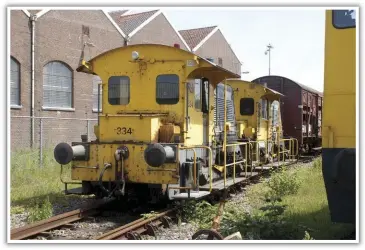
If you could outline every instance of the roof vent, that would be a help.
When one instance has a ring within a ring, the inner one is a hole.
[[[179,48],[180,50],[180,44],[175,43],[174,46],[175,48]]]

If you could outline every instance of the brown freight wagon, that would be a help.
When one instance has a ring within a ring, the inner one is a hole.
[[[322,93],[285,77],[272,75],[260,77],[251,82],[267,85],[267,87],[275,90],[285,95],[281,99],[281,115],[283,127],[283,136],[288,137],[294,137],[298,140],[301,153],[314,153],[320,151],[322,146],[321,139],[322,138],[321,129],[323,95]]]

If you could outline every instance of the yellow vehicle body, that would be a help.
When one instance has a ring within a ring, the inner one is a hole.
[[[256,156],[255,161],[258,163],[265,163],[272,162],[278,151],[274,149],[275,145],[278,146],[282,137],[282,127],[280,111],[280,99],[283,95],[276,91],[268,88],[262,85],[242,80],[234,79],[228,79],[227,84],[233,88],[234,97],[235,115],[237,136],[242,140],[247,140],[251,142]],[[258,157],[260,149],[262,153],[261,161]]]
[[[336,222],[355,222],[356,184],[356,85],[356,56],[357,52],[356,37],[356,14],[355,10],[326,10],[325,37],[324,87],[322,128],[323,132],[322,142],[323,148],[322,156],[323,160],[323,173],[332,220]]]
[[[152,170],[144,160],[143,153],[147,144],[159,141],[160,127],[165,124],[172,124],[185,133],[176,134],[181,138],[180,142],[187,146],[192,145],[203,145],[203,124],[201,114],[194,108],[192,104],[188,104],[190,120],[189,124],[184,121],[186,113],[185,97],[186,84],[192,84],[194,79],[202,77],[209,77],[213,86],[234,74],[219,69],[209,62],[183,50],[168,46],[150,45],[139,45],[120,48],[106,53],[90,61],[91,70],[102,79],[103,110],[99,117],[99,121],[97,138],[99,143],[90,154],[96,156],[87,163],[92,166],[102,165],[107,158],[110,162],[116,148],[121,143],[132,149],[132,154],[125,163],[128,179],[132,182],[172,184],[177,184],[178,163],[164,164],[160,167]],[[176,74],[180,78],[179,101],[174,105],[159,105],[155,100],[156,84],[156,77],[162,74]],[[108,100],[108,78],[118,75],[127,75],[132,83],[130,87],[130,102],[126,105],[109,105]],[[81,174],[75,167],[72,172],[73,179],[97,179],[98,173]],[[137,51],[142,55],[147,55],[143,59],[133,62],[130,57],[133,51]],[[194,94],[188,90],[188,100],[194,100]],[[105,175],[105,180],[114,180],[112,176]],[[168,168],[172,171],[158,171]],[[100,148],[108,148],[108,150],[100,150]],[[99,145],[103,143],[109,144]]]
[[[241,80],[231,79],[226,82],[234,89],[234,95],[235,115],[237,126],[237,131],[240,138],[242,138],[242,136],[261,141],[272,140],[273,132],[281,133],[282,129],[279,105],[275,110],[277,117],[277,123],[273,125],[274,113],[273,115],[272,105],[274,101],[279,102],[282,94],[258,84]],[[252,113],[245,113],[242,109],[243,99],[252,99]],[[262,104],[262,100],[267,101],[267,105],[263,108]],[[261,116],[265,112],[266,117]]]
[[[98,124],[94,129],[97,140],[91,142],[73,143],[72,150],[63,146],[58,149],[70,152],[74,156],[80,150],[82,157],[72,157],[71,179],[86,182],[112,182],[155,184],[179,184],[181,158],[185,151],[194,151],[183,147],[196,146],[209,146],[212,142],[214,109],[212,105],[206,106],[214,98],[213,91],[218,84],[226,79],[240,76],[224,69],[207,60],[187,51],[164,45],[144,44],[123,47],[106,52],[87,62],[83,61],[77,71],[97,75],[101,78],[102,111],[98,116]],[[166,152],[161,157],[162,164],[158,164],[159,159],[154,158],[155,153],[159,154],[161,150]],[[203,98],[210,100],[204,107]],[[205,96],[197,94],[203,91],[205,87]],[[146,150],[150,150],[147,157]],[[120,156],[124,155],[121,161]]]

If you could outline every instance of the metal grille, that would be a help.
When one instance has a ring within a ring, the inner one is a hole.
[[[43,105],[47,107],[70,108],[72,107],[72,71],[64,64],[60,62],[53,61],[45,65],[43,69],[43,97],[44,95]]]
[[[215,90],[214,95],[215,99],[214,106],[215,110],[214,115],[214,121],[215,125],[218,130],[218,131],[222,131],[224,128],[224,85],[222,84],[218,84],[217,88]],[[226,95],[227,103],[227,122],[229,122],[233,125],[235,125],[235,114],[232,88],[229,86],[227,86],[227,91]]]
[[[156,80],[156,100],[158,104],[176,104],[179,100],[179,77],[176,75],[171,75],[159,75]]]
[[[267,114],[268,110],[267,112],[268,100],[266,99],[261,99],[261,115],[263,119],[268,119],[268,112]]]
[[[20,105],[19,90],[19,78],[20,66],[18,62],[15,59],[11,58],[11,77],[10,81],[11,89],[11,105]]]
[[[101,78],[98,76],[93,76],[93,110],[96,111],[98,110],[98,98],[99,98],[99,106],[100,104],[99,112],[101,112],[102,108],[102,88],[100,84],[102,83]],[[98,95],[98,88],[100,88],[100,91],[99,96]]]
[[[125,105],[129,103],[130,99],[130,81],[129,77],[125,76],[113,76],[109,78],[108,87],[108,99],[110,104],[113,105]]]

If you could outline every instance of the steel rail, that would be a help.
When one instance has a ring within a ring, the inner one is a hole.
[[[91,205],[87,207],[78,209],[61,214],[52,217],[32,224],[17,228],[11,230],[11,240],[20,240],[28,238],[32,236],[35,236],[43,232],[57,228],[72,222],[78,221],[89,216],[92,216],[100,213],[100,207],[110,202],[115,199],[113,199],[98,201]]]
[[[128,237],[126,237],[127,232],[128,233],[136,233],[139,235],[144,233],[148,231],[149,230],[148,226],[152,227],[156,227],[164,223],[160,220],[169,214],[173,213],[178,208],[174,208],[172,209],[166,210],[157,214],[150,218],[141,218],[139,219],[122,226],[108,232],[93,239],[98,240],[128,240]]]

